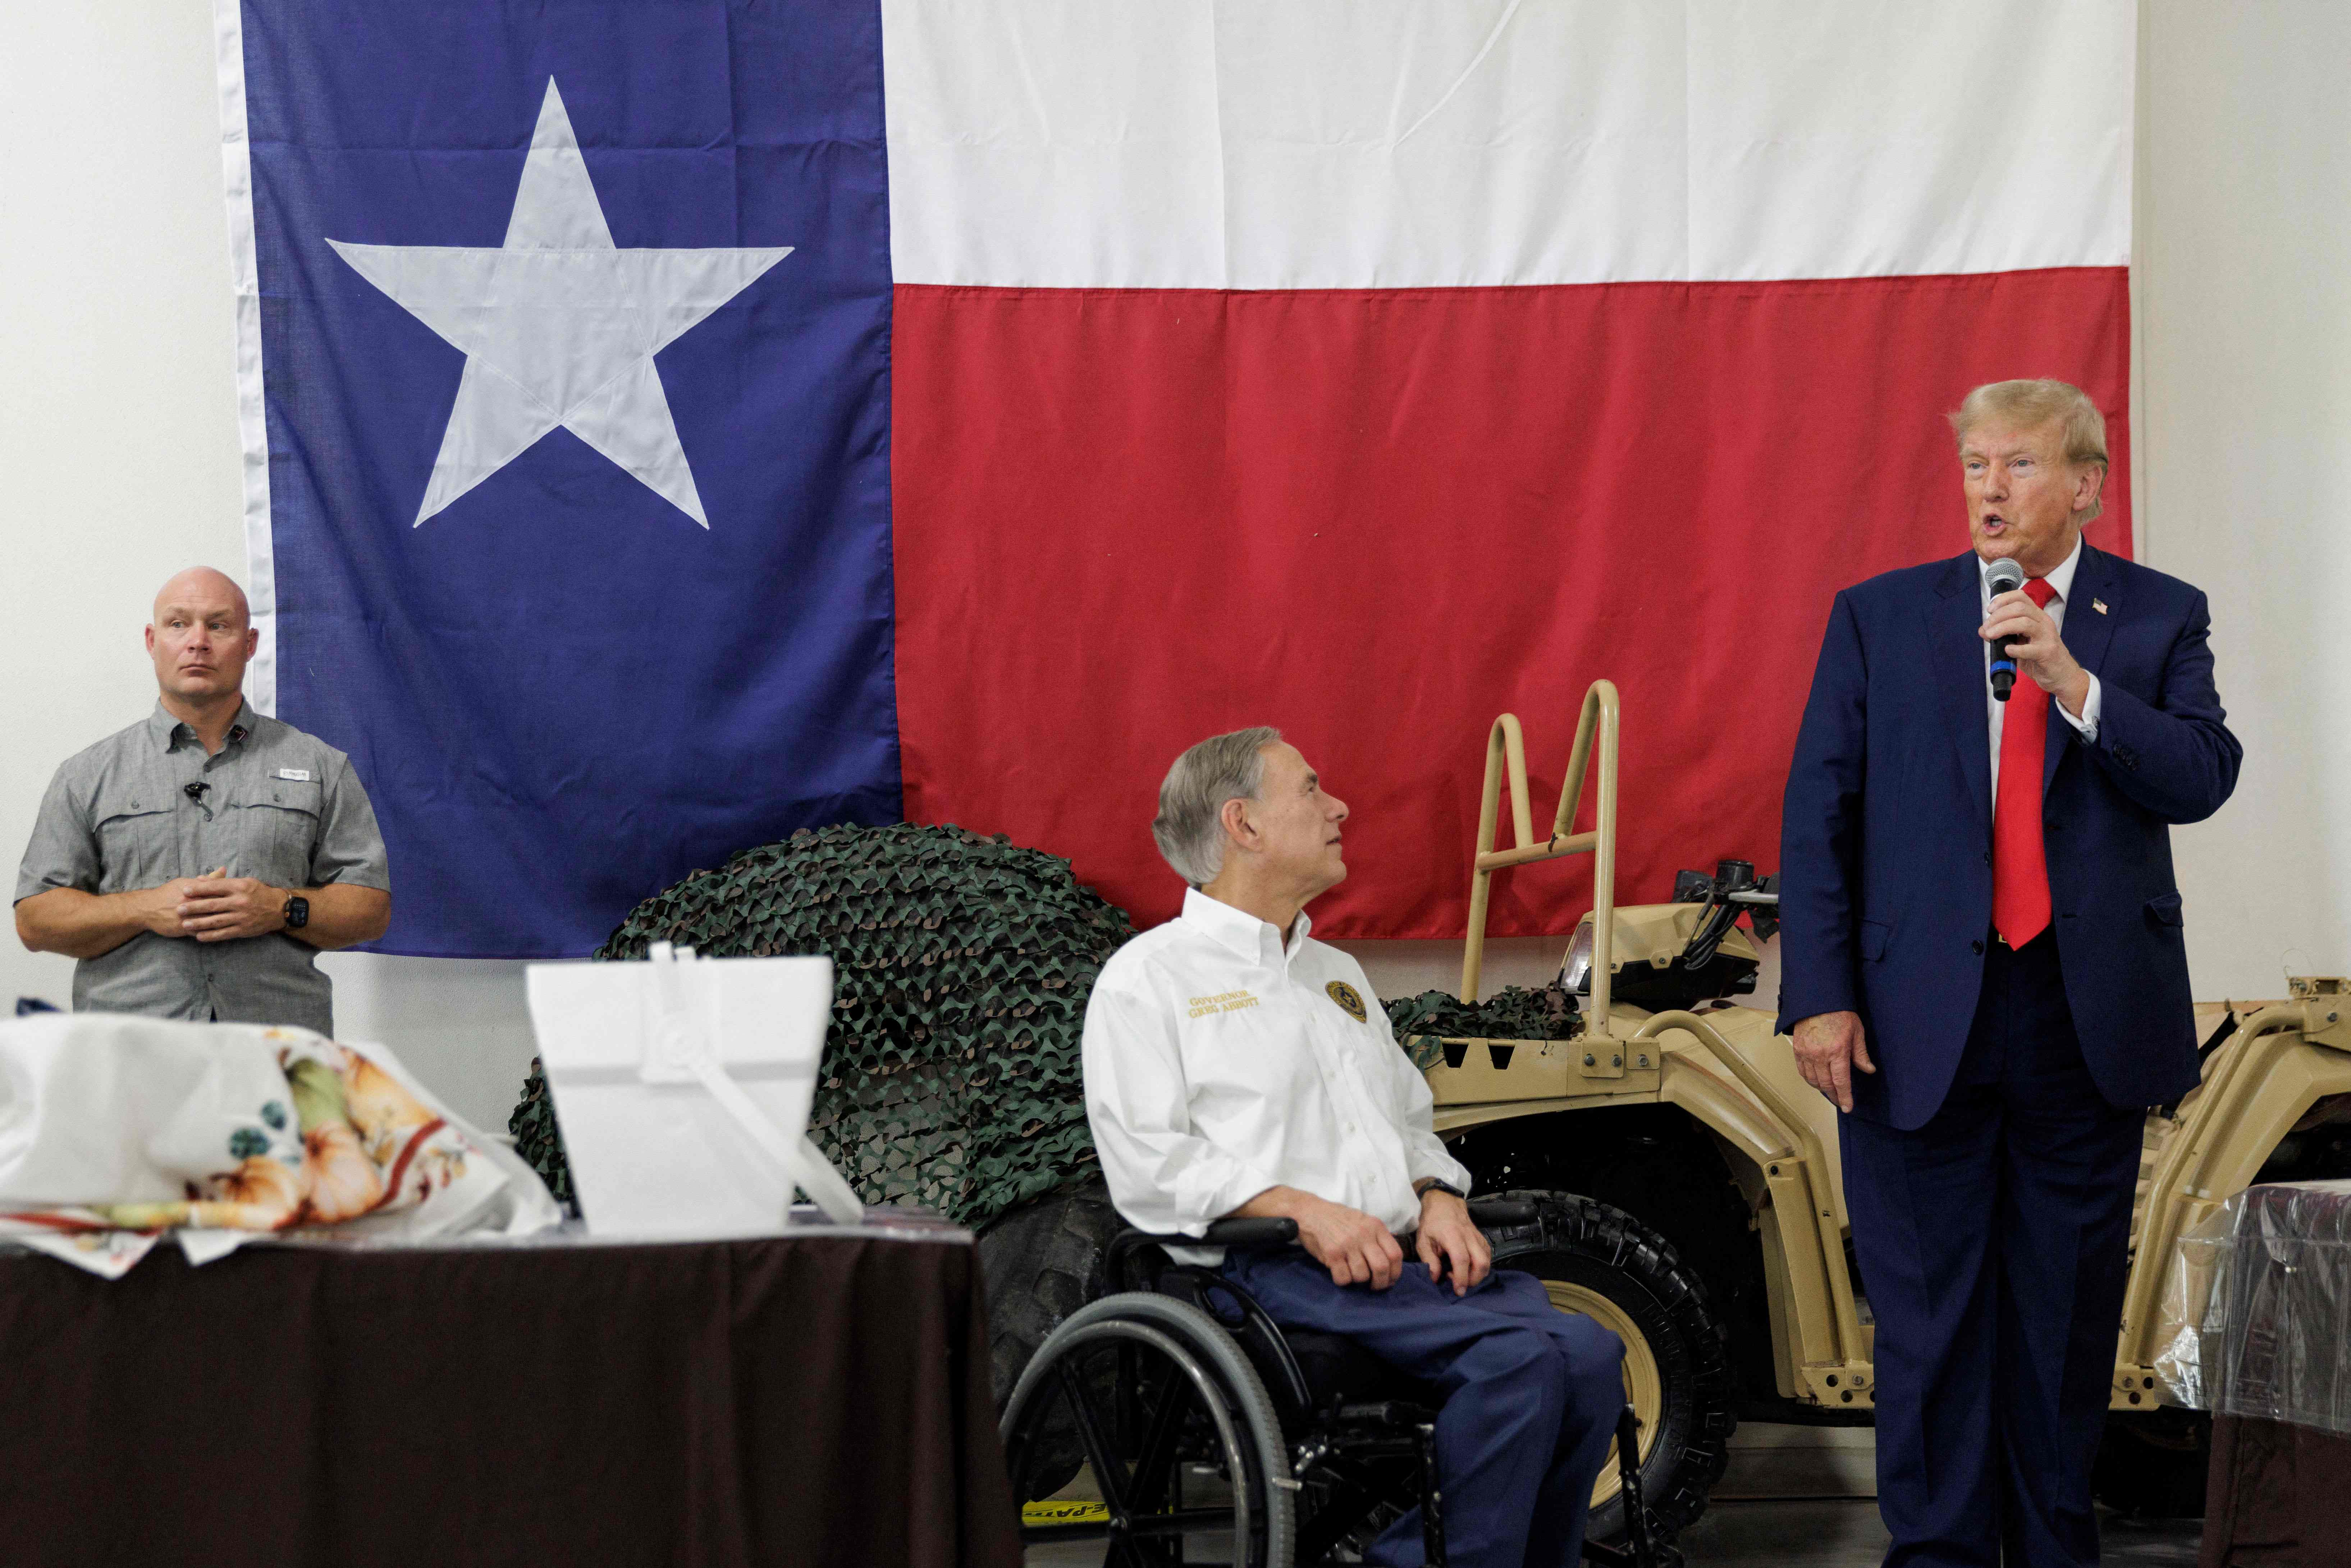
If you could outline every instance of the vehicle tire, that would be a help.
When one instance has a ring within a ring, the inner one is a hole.
[[[1290,1568],[1293,1559],[1296,1490],[1290,1480],[1287,1444],[1280,1420],[1256,1371],[1225,1328],[1196,1306],[1151,1292],[1106,1296],[1071,1315],[1029,1361],[1007,1404],[1000,1430],[1017,1502],[1030,1501],[1060,1488],[1036,1441],[1064,1430],[1081,1432],[1099,1483],[1107,1469],[1116,1469],[1138,1528],[1148,1527],[1152,1515],[1199,1510],[1176,1476],[1172,1494],[1146,1496],[1144,1456],[1134,1448],[1105,1454],[1099,1445],[1149,1447],[1146,1434],[1160,1429],[1190,1435],[1191,1457],[1209,1458],[1230,1485],[1227,1499],[1210,1506],[1232,1510],[1227,1542],[1235,1568]],[[1084,1525],[1023,1526],[1024,1542],[1105,1538],[1122,1562],[1112,1530]],[[1137,1401],[1122,1420],[1118,1401],[1128,1395]],[[1239,1509],[1245,1502],[1249,1527],[1244,1535]]]
[[[2154,1519],[2203,1518],[2206,1509],[2211,1437],[2210,1417],[2199,1412],[2164,1407],[2151,1412],[2110,1413],[2093,1470],[2091,1490],[2095,1500],[2126,1515]]]
[[[1060,1324],[1086,1304],[1110,1292],[1105,1275],[1106,1247],[1123,1227],[1101,1179],[1071,1191],[1053,1193],[1006,1211],[979,1230],[977,1241],[987,1312],[993,1390],[999,1416],[1030,1358]]]
[[[1663,1236],[1621,1210],[1575,1195],[1550,1192],[1515,1192],[1501,1196],[1531,1200],[1538,1206],[1535,1222],[1490,1231],[1495,1267],[1524,1270],[1541,1280],[1561,1310],[1583,1312],[1616,1333],[1625,1343],[1625,1394],[1642,1425],[1640,1469],[1646,1507],[1667,1540],[1703,1513],[1710,1489],[1722,1474],[1738,1416],[1724,1328],[1714,1313],[1701,1282]],[[1614,1444],[1593,1494],[1589,1531],[1595,1539],[1615,1540],[1626,1532]]]

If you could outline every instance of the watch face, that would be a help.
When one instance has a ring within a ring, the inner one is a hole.
[[[308,913],[308,899],[298,896],[293,896],[288,899],[284,911],[286,923],[288,927],[298,928],[306,925]]]

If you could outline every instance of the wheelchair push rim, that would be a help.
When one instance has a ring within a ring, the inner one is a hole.
[[[1017,1385],[1002,1422],[1007,1460],[1017,1499],[1024,1502],[1022,1544],[1102,1542],[1105,1565],[1173,1565],[1205,1560],[1247,1568],[1287,1568],[1287,1554],[1270,1542],[1262,1465],[1252,1462],[1251,1432],[1212,1361],[1165,1327],[1123,1317],[1065,1324]],[[1074,1425],[1101,1507],[1026,1510],[1038,1492],[1046,1432],[1057,1411]],[[1196,1472],[1211,1466],[1225,1485],[1206,1484]],[[1205,1535],[1206,1559],[1190,1557],[1188,1547]]]

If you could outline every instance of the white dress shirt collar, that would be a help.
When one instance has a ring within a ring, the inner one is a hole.
[[[2081,534],[2077,531],[2074,546],[2063,563],[2047,574],[2046,579],[2059,602],[2070,601],[2070,589],[2082,556],[2084,545]],[[1990,597],[1988,576],[1991,563],[1978,557],[1980,588],[1987,603]]]
[[[1196,888],[1187,888],[1180,918],[1239,956],[1280,969],[1302,948],[1311,930],[1311,919],[1301,909],[1285,946],[1279,928],[1249,913],[1218,900]]]

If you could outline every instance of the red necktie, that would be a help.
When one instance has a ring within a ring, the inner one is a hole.
[[[2049,716],[2050,695],[2020,669],[2003,717],[1998,789],[1993,824],[1993,916],[1995,928],[2011,948],[2021,948],[2046,929],[2052,918],[2043,823],[2043,776]],[[2023,591],[2043,609],[2056,594],[2046,580],[2032,580]]]

